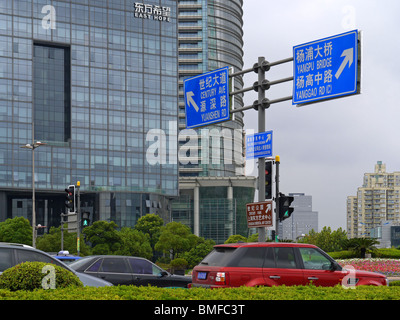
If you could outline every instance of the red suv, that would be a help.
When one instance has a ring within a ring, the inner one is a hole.
[[[306,285],[310,283],[319,286],[334,286],[338,284],[348,287],[356,285],[387,285],[387,278],[382,274],[343,268],[328,255],[318,247],[309,244],[287,243],[270,243],[239,243],[220,245],[215,246],[213,251],[197,266],[193,269],[192,278],[192,287],[207,287],[211,288],[226,287],[253,286],[296,285]]]

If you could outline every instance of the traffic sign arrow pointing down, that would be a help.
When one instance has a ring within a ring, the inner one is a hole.
[[[353,61],[353,48],[348,48],[350,49],[345,49],[342,53],[341,57],[345,57],[343,61],[340,66],[335,75],[336,79],[338,79],[343,71],[347,63],[349,63],[349,67],[352,65]]]
[[[192,105],[195,109],[197,113],[199,110],[199,108],[193,98],[194,94],[191,90],[189,93],[188,91],[186,96],[187,100],[187,105],[193,104]]]

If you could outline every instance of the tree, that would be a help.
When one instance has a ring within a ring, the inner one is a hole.
[[[380,243],[376,239],[370,238],[353,238],[346,241],[346,249],[349,249],[355,252],[361,258],[365,258],[365,255],[367,251],[371,251],[376,250],[376,249],[375,245]]]
[[[326,252],[341,251],[343,246],[343,242],[347,239],[347,235],[345,231],[340,228],[332,232],[330,227],[325,226],[320,232],[316,232],[312,230],[302,239],[298,242],[313,244],[317,246]]]
[[[152,258],[153,253],[148,237],[142,232],[128,227],[124,227],[119,233],[121,240],[121,245],[120,249],[115,252],[115,254],[122,255],[136,256],[143,257],[148,259]]]
[[[138,220],[134,228],[134,229],[144,233],[144,234],[148,236],[151,248],[152,248],[153,254],[154,256],[155,252],[155,246],[159,239],[161,232],[161,228],[163,227],[164,223],[163,219],[159,216],[155,214],[148,214],[138,219]]]
[[[156,250],[171,254],[171,259],[173,259],[182,253],[189,250],[196,242],[196,236],[191,233],[189,227],[177,222],[169,222],[166,226],[162,227],[161,233],[158,241],[155,246]]]
[[[192,268],[197,265],[213,250],[213,246],[216,245],[214,241],[210,239],[206,240],[202,237],[196,237],[196,242],[197,242],[189,251],[185,252],[182,256],[188,263],[188,268]]]
[[[237,234],[236,235],[232,235],[224,242],[225,244],[241,242],[247,242],[248,240],[247,238],[241,235]]]
[[[36,246],[39,249],[46,252],[56,252],[60,251],[61,247],[61,226],[57,228],[55,227],[50,227],[49,233],[43,235],[37,238]],[[70,254],[77,254],[77,233],[73,232],[64,231],[63,238],[63,249],[69,251]],[[82,240],[80,243],[80,254],[85,255],[90,255],[90,249]]]
[[[92,247],[92,254],[111,254],[116,251],[120,249],[121,245],[121,237],[116,228],[118,227],[115,222],[111,221],[112,222],[100,221],[95,221],[91,226],[84,228],[83,233],[87,236],[86,240],[91,243]]]
[[[29,222],[29,220],[23,217],[16,217],[14,218],[5,220],[5,221],[0,223],[0,242],[8,242],[32,245],[32,228]]]

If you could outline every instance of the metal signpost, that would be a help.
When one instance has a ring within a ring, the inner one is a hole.
[[[246,135],[246,159],[252,159],[266,157],[272,157],[272,143],[273,131],[268,131],[266,132],[258,133],[251,135]]]
[[[246,154],[247,159],[258,158],[258,203],[248,204],[248,227],[257,227],[259,243],[266,241],[266,226],[271,227],[273,200],[265,202],[265,159],[272,156],[272,131],[265,132],[265,112],[272,104],[292,100],[293,104],[307,104],[359,93],[360,89],[360,35],[357,29],[345,33],[303,44],[293,47],[293,57],[272,62],[266,61],[264,57],[259,57],[257,63],[251,68],[228,75],[229,66],[184,80],[184,88],[186,115],[186,128],[192,128],[199,127],[219,122],[230,120],[230,113],[241,112],[250,109],[258,110],[258,133],[247,137]],[[229,77],[241,76],[250,72],[258,73],[258,81],[251,86],[237,91],[229,92]],[[230,96],[243,93],[252,90],[258,92],[258,100],[251,105],[230,110],[229,101]],[[273,85],[293,80],[293,95],[270,100],[265,97],[265,91]],[[271,67],[293,61],[293,76],[271,81],[265,80],[265,74]],[[278,155],[274,159],[276,168],[275,181],[276,185],[275,198],[276,213],[275,218],[275,233],[278,240],[279,222],[279,169],[280,159]],[[258,206],[259,210],[252,210],[252,206]]]
[[[357,84],[358,78],[358,30],[354,30],[349,32],[318,40],[293,47],[293,104],[301,104],[320,101],[357,93],[358,88]]]
[[[186,108],[186,128],[194,128],[230,120],[229,89],[229,67],[226,67],[193,77],[184,80],[185,110]]]

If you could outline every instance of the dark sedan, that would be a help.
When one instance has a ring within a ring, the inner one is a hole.
[[[115,285],[125,285],[146,286],[148,285],[160,287],[180,287],[187,288],[188,284],[191,283],[191,277],[186,276],[174,275],[167,272],[148,260],[140,257],[103,255],[104,256],[91,256],[85,257],[68,265],[75,271],[98,277],[110,282]]]

